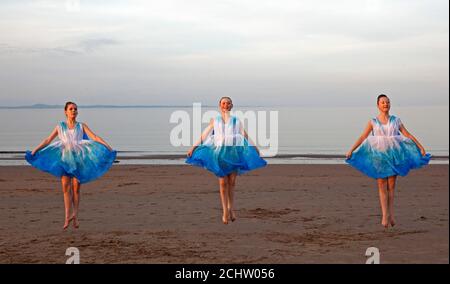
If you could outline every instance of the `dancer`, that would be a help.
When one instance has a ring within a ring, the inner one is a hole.
[[[397,175],[406,176],[411,169],[419,168],[429,163],[431,155],[426,153],[425,149],[420,143],[412,134],[408,132],[404,125],[398,117],[389,114],[391,104],[389,99],[386,95],[382,94],[377,97],[377,104],[379,111],[379,115],[369,121],[366,128],[360,137],[346,155],[346,162],[368,176],[377,180],[382,216],[381,224],[386,228],[390,225],[395,226],[394,211],[394,194]],[[355,153],[354,151],[361,145],[361,146]]]
[[[72,220],[74,228],[79,228],[78,213],[80,198],[80,185],[98,178],[104,174],[110,168],[116,157],[116,152],[101,138],[93,133],[85,123],[77,122],[78,109],[76,104],[72,102],[67,102],[64,108],[66,117],[66,121],[58,124],[47,138],[40,143],[32,152],[27,151],[25,155],[26,160],[33,166],[41,170],[49,173],[57,177],[61,178],[62,188],[64,194],[65,218],[63,229],[66,229]],[[50,144],[57,136],[60,140]],[[70,216],[70,210],[73,205],[73,211]]]
[[[223,211],[222,220],[223,224],[228,224],[229,220],[236,221],[236,215],[234,211],[234,191],[237,175],[265,166],[268,163],[260,157],[258,149],[248,136],[241,123],[238,118],[230,113],[233,106],[231,98],[227,97],[222,97],[219,102],[220,115],[211,120],[208,126],[203,132],[198,142],[188,151],[187,156],[186,163],[204,168],[215,174],[219,179],[219,183],[221,202]],[[208,134],[212,131],[212,135]]]

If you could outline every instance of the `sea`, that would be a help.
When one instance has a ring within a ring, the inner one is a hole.
[[[271,164],[344,164],[344,156],[362,132],[370,119],[378,114],[376,107],[276,107],[246,106],[232,110],[241,117],[245,128],[254,142],[259,145],[262,154]],[[185,156],[192,143],[197,140],[199,135],[211,117],[218,113],[217,107],[203,106],[150,106],[138,107],[86,106],[78,105],[79,114],[77,120],[85,123],[99,136],[108,142],[118,153],[117,164],[184,164]],[[31,107],[21,108],[0,108],[0,165],[25,165],[24,154],[25,150],[31,150],[50,134],[58,122],[65,120],[63,109],[52,107],[35,108]],[[391,114],[400,117],[405,126],[433,156],[432,163],[441,163],[448,164],[449,146],[449,106],[406,106],[391,108]]]

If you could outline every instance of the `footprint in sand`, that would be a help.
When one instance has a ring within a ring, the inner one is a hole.
[[[130,183],[123,183],[118,185],[118,187],[121,187],[133,185],[138,185],[139,183],[132,182]]]
[[[245,218],[257,218],[264,219],[279,218],[283,216],[291,213],[301,211],[297,209],[294,209],[286,208],[279,210],[273,210],[261,208],[257,208],[255,209],[244,210],[239,210],[240,215]]]

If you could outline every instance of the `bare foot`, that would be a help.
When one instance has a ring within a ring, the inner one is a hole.
[[[73,217],[69,218],[66,218],[64,223],[63,230],[66,230],[68,227],[70,223],[73,219]]]
[[[233,210],[230,210],[230,218],[233,223],[236,219],[236,216]]]
[[[79,227],[79,223],[77,219],[78,218],[74,216],[72,217],[73,221],[73,227],[76,229],[80,228]]]
[[[396,223],[393,216],[392,215],[389,217],[389,221],[392,227],[394,227]]]
[[[224,213],[222,217],[222,220],[223,224],[228,224],[228,214]]]
[[[389,223],[387,219],[388,218],[383,217],[382,220],[382,222],[381,223],[384,228],[388,228]]]

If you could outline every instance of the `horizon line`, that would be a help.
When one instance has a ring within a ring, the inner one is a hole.
[[[163,105],[122,105],[94,104],[88,105],[76,104],[81,108],[171,108],[176,107],[189,108],[193,105],[169,105],[171,104]],[[28,105],[10,106],[0,106],[0,109],[57,109],[64,108],[64,105],[43,104],[39,103],[39,104]],[[319,105],[313,104],[315,105],[241,105],[238,107],[353,107],[369,107],[372,105],[355,105],[349,106],[337,105],[333,106],[327,105]],[[440,107],[445,106],[449,107],[449,105],[435,104],[428,105],[403,105],[399,107],[408,106],[408,107],[415,106]],[[202,104],[202,107],[217,107],[217,105]],[[198,101],[194,103],[199,103]]]

